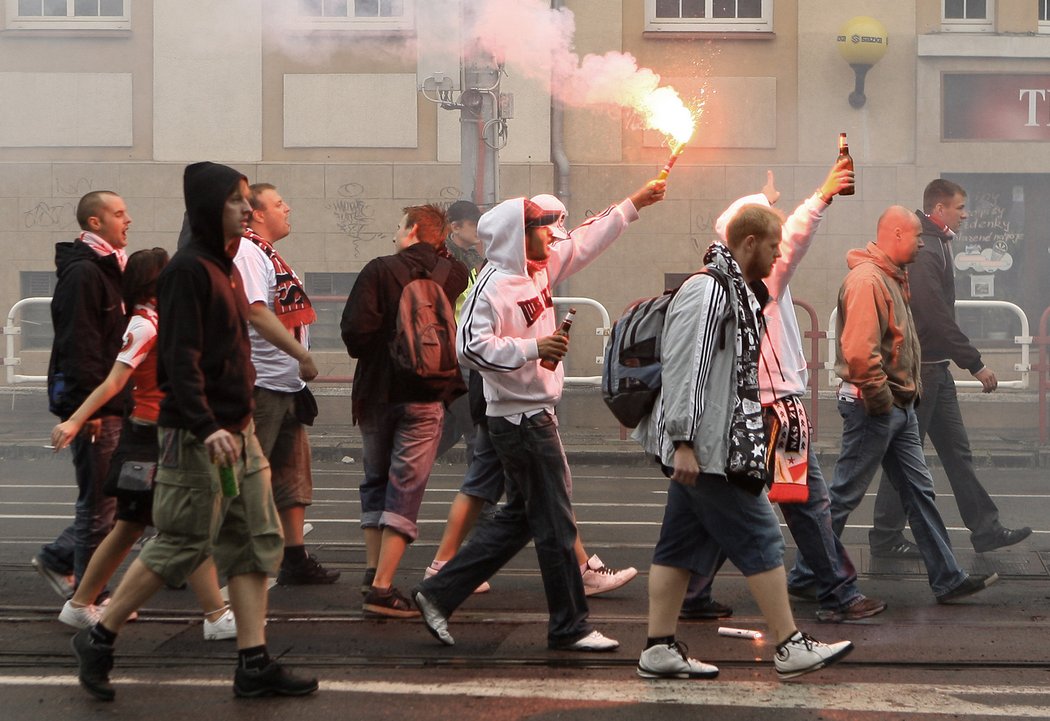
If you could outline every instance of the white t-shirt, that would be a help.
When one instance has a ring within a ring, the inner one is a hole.
[[[249,323],[249,333],[252,361],[256,371],[256,386],[279,392],[297,392],[306,385],[299,376],[299,365],[296,360],[267,341]],[[248,303],[264,302],[270,310],[274,311],[274,295],[276,287],[276,274],[272,262],[260,248],[248,239],[242,239],[234,261],[241,274]],[[300,331],[300,342],[309,349],[309,326],[303,325]]]

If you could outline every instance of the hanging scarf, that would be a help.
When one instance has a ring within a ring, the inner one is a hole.
[[[772,483],[768,496],[770,502],[785,503],[805,503],[809,498],[808,479],[808,455],[810,439],[810,426],[804,404],[797,396],[789,396],[775,401],[765,409],[770,426],[770,443],[775,451],[775,465],[772,475]]]
[[[123,249],[116,249],[101,237],[89,231],[84,231],[79,235],[79,240],[92,249],[95,253],[101,257],[111,255],[115,255],[121,271],[125,269],[127,261],[127,252]]]
[[[764,331],[764,320],[762,314],[753,312],[748,301],[748,290],[738,265],[725,245],[715,241],[704,255],[704,263],[716,271],[728,275],[734,291],[729,297],[736,320],[737,375],[736,398],[730,423],[729,444],[726,476],[729,481],[756,495],[761,492],[767,481],[771,454],[766,434],[759,392],[758,373],[761,337]]]
[[[248,227],[244,237],[254,243],[269,258],[275,270],[276,282],[274,294],[274,312],[279,321],[300,340],[299,327],[315,322],[317,318],[316,314],[300,280],[292,269],[275,250],[272,245]]]

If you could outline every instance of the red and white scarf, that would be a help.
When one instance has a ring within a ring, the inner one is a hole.
[[[301,282],[293,270],[276,251],[271,244],[248,227],[244,237],[258,246],[270,260],[274,267],[276,279],[274,298],[274,313],[280,322],[299,339],[298,329],[302,326],[311,324],[317,320],[316,314]]]
[[[101,257],[111,255],[115,255],[122,273],[125,268],[127,261],[127,252],[123,249],[116,249],[101,237],[89,231],[84,231],[79,235],[79,240],[92,249],[95,253]]]

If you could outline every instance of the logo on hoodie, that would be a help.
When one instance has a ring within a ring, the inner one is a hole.
[[[526,300],[517,302],[522,312],[526,322],[527,327],[531,327],[547,308],[553,307],[553,302],[549,288],[544,288],[539,296]]]

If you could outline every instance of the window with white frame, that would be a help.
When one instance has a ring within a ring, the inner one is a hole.
[[[413,25],[413,10],[414,0],[299,0],[299,13],[305,25],[312,28],[379,30],[397,30],[410,29]]]
[[[6,0],[6,27],[10,29],[47,29],[70,30],[96,29],[103,30],[130,30],[130,0]]]
[[[994,28],[994,0],[942,0],[942,29],[946,31],[967,32],[992,32]]]
[[[1050,33],[1050,0],[1038,0],[1038,29],[1040,33]]]
[[[645,0],[646,23],[644,28],[648,31],[723,32],[773,32],[773,0]]]

